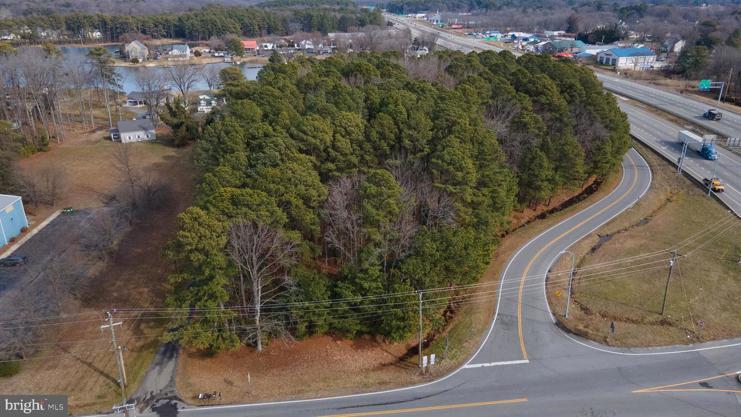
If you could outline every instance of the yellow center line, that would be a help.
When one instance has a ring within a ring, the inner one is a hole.
[[[518,296],[517,314],[518,334],[520,347],[524,360],[528,360],[528,355],[525,347],[522,322],[522,304],[525,281],[530,269],[537,258],[541,256],[544,251],[566,235],[585,224],[623,200],[635,187],[638,178],[636,165],[630,155],[626,153],[626,157],[633,163],[632,166],[635,173],[633,180],[628,190],[616,200],[596,213],[571,228],[552,240],[538,251],[531,259],[524,271],[520,282]]]
[[[672,388],[690,384],[710,381],[726,377],[736,378],[736,373],[725,373],[715,376],[672,384],[640,389],[631,392],[637,394],[641,393],[664,392],[680,392],[703,391],[735,392],[741,392],[740,390],[727,390],[708,388],[700,388],[670,389]]]
[[[495,401],[453,404],[433,406],[401,409],[372,411],[355,413],[319,416],[322,417],[353,417],[376,416],[423,412],[428,411],[440,411],[456,409],[482,407],[498,405],[515,404],[527,402],[528,398],[516,398],[518,399],[501,400]]]

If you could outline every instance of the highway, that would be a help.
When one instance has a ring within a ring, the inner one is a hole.
[[[710,106],[699,101],[693,100],[681,95],[629,80],[615,77],[596,72],[596,76],[602,81],[605,88],[617,94],[623,111],[628,114],[631,125],[630,133],[639,140],[659,152],[675,164],[681,152],[681,145],[677,139],[678,130],[686,129],[668,121],[646,110],[628,103],[620,98],[629,98],[645,103],[722,135],[721,143],[725,137],[741,137],[741,115],[724,110],[724,115],[722,121],[708,121],[701,116]],[[688,151],[685,163],[689,174],[698,181],[717,175],[726,186],[726,192],[719,195],[720,200],[741,217],[741,157],[718,146],[719,159],[715,161],[704,160],[693,150]],[[488,50],[502,51],[501,49],[480,40],[460,36],[439,30],[415,20],[387,14],[386,18],[397,25],[409,28],[414,36],[422,32],[438,34],[438,43],[441,47],[460,50],[464,52]]]
[[[725,192],[716,195],[720,200],[741,218],[741,157],[720,147],[716,147],[719,158],[715,161],[705,160],[697,151],[697,147],[691,147],[687,152],[683,166],[687,173],[699,182],[704,178],[719,177],[725,185]],[[630,133],[639,140],[661,154],[666,158],[676,164],[681,153],[682,145],[678,139],[678,132],[684,128],[659,117],[647,110],[641,105],[634,105],[619,97],[618,102],[619,106],[628,116],[630,124]]]
[[[741,370],[741,339],[686,346],[634,349],[611,348],[565,333],[557,325],[545,297],[546,274],[562,252],[619,214],[630,209],[650,189],[652,173],[645,160],[633,149],[622,160],[623,177],[615,189],[596,203],[564,220],[528,242],[511,256],[501,277],[492,324],[473,356],[460,368],[438,380],[406,388],[328,398],[225,406],[173,408],[162,402],[154,408],[157,415],[195,417],[258,416],[298,417],[303,416],[346,417],[377,416],[456,416],[591,417],[602,416],[669,417],[740,416],[741,412],[741,386],[735,378]],[[675,133],[681,128],[619,98],[620,107],[628,114],[632,134],[672,159],[680,150]],[[719,161],[705,161],[690,150],[686,162],[687,169],[697,177],[710,176],[712,170],[728,181],[728,192],[720,198],[738,213],[741,187],[737,180],[741,159],[721,149]],[[466,51],[496,48],[444,33],[438,41],[444,47]],[[436,30],[408,21],[412,32]]]
[[[721,108],[724,117],[719,121],[711,121],[704,118],[703,113],[714,106],[682,95],[634,81],[609,75],[599,72],[594,72],[606,89],[625,97],[637,100],[695,124],[720,135],[722,140],[728,137],[741,137],[741,115]]]
[[[543,417],[620,416],[657,417],[737,416],[741,414],[741,385],[736,382],[735,373],[741,369],[741,340],[710,343],[701,345],[646,349],[613,349],[566,334],[556,326],[545,297],[545,275],[559,254],[609,220],[632,207],[650,188],[651,172],[645,160],[633,149],[623,159],[623,176],[619,184],[609,195],[537,236],[512,255],[501,278],[496,311],[490,328],[476,353],[459,369],[436,381],[407,388],[330,398],[269,403],[171,409],[160,403],[156,408],[160,416],[211,417],[244,416],[344,416],[348,417],[398,415],[423,416],[522,416]]]

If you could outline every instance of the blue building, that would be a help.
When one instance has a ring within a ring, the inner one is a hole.
[[[21,197],[10,195],[0,194],[0,245],[5,245],[9,243],[11,239],[19,235],[24,227],[28,227],[28,223]]]

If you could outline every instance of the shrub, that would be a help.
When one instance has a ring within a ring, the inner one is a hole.
[[[21,232],[24,233],[28,231],[28,227],[25,227],[25,226],[21,228]]]
[[[200,57],[202,56],[202,52],[199,50],[195,50],[193,54],[196,57]]]
[[[19,373],[21,366],[19,360],[14,362],[0,362],[0,378],[5,377],[10,377],[15,375]]]
[[[131,63],[137,64],[141,62],[140,61],[138,58],[132,58],[131,61]]]

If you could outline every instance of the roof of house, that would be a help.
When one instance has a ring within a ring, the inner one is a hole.
[[[3,194],[0,194],[0,210],[4,209],[17,201],[21,199],[21,197],[19,196]]]
[[[187,44],[176,44],[178,45],[174,45],[171,47],[172,51],[177,51],[177,52],[185,54],[185,53],[189,52],[190,48]]]
[[[553,46],[558,49],[567,48],[578,48],[582,49],[586,47],[586,45],[583,41],[567,39],[565,40],[557,39],[559,40],[554,40],[550,41]]]
[[[141,42],[137,40],[135,40],[126,45],[126,48],[133,47],[135,47],[139,49],[147,49],[147,47]]]
[[[257,41],[255,40],[242,40],[242,44],[245,49],[257,49]]]
[[[655,56],[655,53],[648,48],[642,47],[640,48],[614,48],[607,50],[610,52],[619,57],[625,57],[648,56]]]
[[[122,120],[118,122],[118,129],[121,134],[129,132],[150,131],[154,130],[154,127],[150,119],[141,119],[137,120]]]

